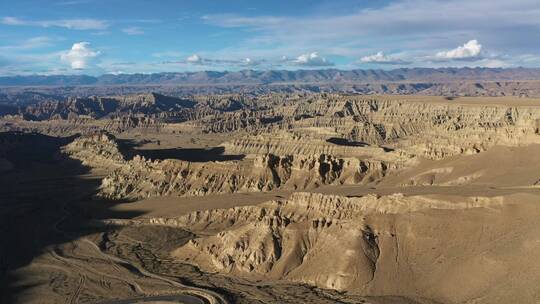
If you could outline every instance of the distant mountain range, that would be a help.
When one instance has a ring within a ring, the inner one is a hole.
[[[84,85],[88,86],[111,85],[191,85],[232,84],[267,84],[300,83],[337,83],[341,82],[362,83],[389,82],[437,82],[441,83],[459,81],[511,81],[540,80],[540,68],[436,68],[408,68],[404,69],[384,70],[342,70],[332,69],[287,71],[289,70],[270,70],[266,71],[248,70],[229,72],[204,71],[198,72],[139,74],[120,74],[116,75],[108,74],[96,77],[85,75],[62,75],[44,76],[40,75],[24,76],[12,76],[0,77],[0,86],[77,86]]]

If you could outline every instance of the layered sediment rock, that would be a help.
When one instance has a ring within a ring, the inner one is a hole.
[[[374,222],[369,216],[403,214],[431,209],[450,210],[501,206],[503,201],[499,198],[470,198],[458,203],[422,197],[406,197],[400,194],[378,197],[374,195],[353,198],[309,193],[294,193],[289,199],[267,202],[259,205],[195,212],[176,218],[154,218],[138,220],[110,222],[122,225],[162,225],[187,229],[194,232],[205,231],[205,236],[193,239],[185,245],[173,251],[172,256],[196,264],[206,270],[252,277],[266,277],[307,283],[321,287],[359,292],[365,291],[374,280],[380,258],[386,259],[397,250],[397,236],[387,222]],[[406,231],[399,231],[400,237],[406,237]]]
[[[407,153],[432,159],[438,159],[462,153],[477,153],[497,144],[512,145],[538,142],[538,119],[540,119],[540,108],[532,104],[528,105],[514,106],[494,103],[489,105],[473,100],[469,103],[450,100],[432,101],[428,98],[417,99],[355,96],[323,95],[310,95],[303,98],[286,100],[278,105],[272,104],[273,108],[271,112],[267,110],[248,113],[232,113],[216,118],[202,118],[195,122],[189,122],[209,132],[226,132],[248,131],[258,137],[237,139],[227,143],[227,148],[234,152],[243,148],[257,153],[266,150],[285,150],[295,145],[294,141],[318,140],[323,141],[334,137],[351,142],[374,146],[387,145],[405,150]],[[289,143],[281,144],[279,140],[269,139],[285,132],[296,134]],[[310,147],[305,143],[296,143],[299,151],[308,154],[317,149]],[[333,150],[326,145],[321,145],[321,150]],[[270,113],[274,120],[263,118]],[[264,136],[267,142],[259,139]]]
[[[128,198],[133,199],[157,196],[195,196],[219,193],[250,192],[255,191],[269,191],[275,189],[309,189],[331,184],[360,184],[378,181],[390,171],[398,168],[399,164],[371,159],[343,158],[325,154],[307,156],[303,155],[288,155],[278,156],[274,154],[249,155],[240,160],[226,161],[192,162],[172,159],[160,160],[150,160],[137,155],[131,160],[125,160],[114,137],[106,132],[100,132],[95,134],[80,137],[63,149],[67,153],[87,166],[112,169],[111,173],[103,179],[100,194],[109,198]]]
[[[505,102],[498,100],[486,105],[481,99],[446,99],[438,97],[388,97],[354,96],[330,94],[308,94],[304,95],[282,94],[255,96],[230,95],[198,96],[187,100],[152,94],[108,98],[93,98],[48,105],[36,106],[38,113],[27,107],[26,112],[37,117],[43,115],[51,120],[36,122],[12,118],[2,127],[11,130],[37,131],[52,134],[90,133],[102,129],[116,134],[132,130],[143,132],[165,133],[172,134],[176,132],[197,133],[218,133],[232,137],[225,145],[231,151],[243,154],[260,153],[314,155],[323,154],[356,156],[358,151],[388,147],[409,155],[438,159],[462,153],[477,153],[497,144],[514,145],[539,142],[538,127],[540,108],[532,102],[516,100]],[[355,149],[354,144],[363,144],[365,149]],[[107,106],[109,100],[114,106]]]
[[[63,147],[63,151],[72,157],[72,158],[80,160],[83,164],[92,167],[113,168],[121,166],[126,163],[123,156],[120,151],[117,143],[115,137],[106,132],[101,131],[90,135],[82,136],[76,139],[71,143]]]
[[[447,100],[432,101],[428,97],[412,100],[380,97],[370,98],[355,96],[321,95],[311,95],[281,100],[275,97],[256,99],[261,103],[255,105],[254,100],[240,99],[239,104],[253,108],[252,112],[232,109],[221,117],[213,115],[206,116],[193,122],[175,124],[181,126],[191,126],[191,132],[197,132],[197,125],[213,125],[215,129],[229,134],[232,138],[221,145],[227,154],[246,155],[242,160],[199,163],[176,160],[152,161],[139,158],[123,164],[105,180],[102,189],[104,195],[115,198],[124,197],[135,198],[166,195],[199,195],[251,191],[266,191],[278,188],[287,189],[308,189],[330,184],[359,184],[378,181],[390,171],[412,165],[422,158],[436,160],[460,154],[476,154],[497,145],[519,146],[540,142],[539,130],[540,108],[532,104],[513,106],[495,103],[491,105],[459,103]],[[263,114],[251,124],[229,124],[231,117],[243,118],[256,117]],[[223,99],[233,102],[230,96],[200,101],[205,105],[215,107]],[[260,118],[269,113],[281,113],[280,119],[263,123]],[[147,129],[156,125],[149,121]],[[246,135],[244,128],[250,129],[250,135]]]
[[[101,190],[102,195],[112,198],[141,198],[155,196],[195,196],[219,193],[249,192],[258,191],[269,191],[275,189],[308,189],[330,184],[358,184],[371,182],[381,179],[391,168],[387,163],[350,158],[337,158],[327,155],[312,156],[308,157],[287,155],[281,157],[271,154],[257,156],[250,156],[241,161],[194,163],[177,160],[151,161],[137,156],[133,160],[118,168],[103,180]]]

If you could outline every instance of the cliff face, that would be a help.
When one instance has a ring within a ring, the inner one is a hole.
[[[153,219],[146,223],[186,227],[195,231],[206,224],[205,229],[215,229],[221,232],[211,236],[197,238],[172,253],[174,256],[194,261],[211,271],[245,274],[261,274],[275,278],[285,278],[332,289],[349,290],[365,289],[373,281],[380,258],[387,258],[388,251],[396,250],[395,245],[387,242],[397,236],[366,218],[371,214],[401,214],[431,209],[446,209],[451,210],[495,206],[499,206],[502,202],[498,199],[471,200],[455,204],[450,202],[419,197],[405,197],[401,195],[378,197],[370,195],[360,198],[347,198],[338,196],[304,193],[295,193],[288,200],[268,202],[257,206],[193,213],[177,219]]]
[[[230,118],[223,118],[223,125],[227,125],[228,133],[236,124],[239,128],[246,128],[261,136],[245,137],[226,143],[226,148],[231,151],[245,150],[255,153],[265,151],[284,153],[311,153],[323,151],[348,155],[358,152],[372,154],[377,146],[389,146],[407,153],[432,159],[438,159],[462,153],[477,153],[497,144],[512,145],[538,142],[538,120],[540,116],[540,108],[534,104],[518,106],[500,104],[464,103],[450,101],[432,102],[428,99],[417,100],[335,96],[326,98],[316,98],[286,103],[281,108],[277,107],[273,111],[280,114],[280,120],[266,124],[261,122],[257,124],[242,123],[230,124]],[[219,122],[213,122],[213,131],[220,127]],[[198,124],[202,127],[206,122],[203,118]],[[270,138],[264,135],[270,132],[275,135]],[[284,137],[283,133],[291,134]],[[357,148],[364,145],[364,149]]]
[[[277,188],[286,189],[308,189],[328,184],[359,184],[377,180],[386,174],[388,167],[385,163],[365,161],[354,159],[342,159],[324,155],[308,157],[296,157],[288,155],[280,157],[272,154],[268,154],[235,162],[192,163],[176,160],[152,161],[137,157],[113,172],[103,180],[101,190],[104,196],[112,198],[141,198],[155,196],[193,196],[223,193],[269,191]]]
[[[115,137],[106,132],[101,131],[90,135],[79,137],[69,144],[63,147],[63,151],[68,154],[73,158],[81,161],[85,165],[92,167],[106,167],[113,168],[126,163],[124,157],[120,151]]]
[[[463,230],[450,222],[457,217],[465,220],[463,225],[469,228],[474,225],[466,214],[472,210],[487,208],[499,210],[505,202],[501,197],[489,198],[474,197],[457,202],[416,196],[408,197],[398,194],[387,196],[368,195],[363,197],[350,198],[339,196],[308,193],[295,193],[288,199],[272,201],[253,206],[194,212],[181,217],[157,218],[109,222],[116,225],[156,225],[187,229],[195,233],[206,232],[170,253],[174,258],[199,265],[203,270],[252,278],[283,279],[361,294],[377,294],[378,290],[384,290],[384,294],[415,295],[419,292],[436,301],[460,303],[479,286],[471,285],[458,294],[438,288],[456,279],[442,275],[446,270],[455,273],[463,272],[471,265],[462,259],[469,253],[459,253],[456,263],[445,259],[443,263],[440,255],[452,255],[462,249],[462,245],[445,243],[450,238]],[[440,233],[447,229],[447,235],[441,235],[439,240],[423,234],[431,229]],[[434,274],[439,280],[421,283],[414,280]],[[474,239],[478,234],[474,229],[470,235],[461,239]],[[422,273],[423,267],[431,267],[433,274]],[[494,211],[493,218],[496,223],[499,216]],[[485,233],[494,235],[496,229]],[[433,218],[436,213],[441,222]]]
[[[64,151],[88,166],[114,169],[102,182],[101,195],[111,198],[128,198],[132,199],[156,196],[186,196],[241,192],[267,191],[279,188],[284,189],[309,189],[330,184],[361,184],[379,180],[390,170],[395,169],[397,165],[371,159],[341,158],[323,154],[307,156],[301,155],[287,155],[279,156],[272,154],[250,155],[240,160],[232,161],[193,162],[178,160],[148,160],[137,155],[131,160],[125,160],[119,149],[114,137],[105,132],[81,137],[65,147]]]

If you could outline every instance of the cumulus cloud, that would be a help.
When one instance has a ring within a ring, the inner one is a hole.
[[[61,59],[66,62],[70,63],[72,69],[79,70],[88,68],[90,62],[96,57],[100,55],[100,51],[95,51],[90,48],[90,43],[86,42],[80,42],[73,44],[72,48],[68,51],[61,55]]]
[[[362,57],[360,60],[361,63],[373,63],[380,64],[397,65],[401,65],[410,64],[411,62],[400,59],[390,55],[386,55],[381,51],[380,51],[375,54],[370,55]]]
[[[451,50],[438,52],[435,56],[439,59],[456,60],[460,60],[475,59],[479,58],[482,50],[482,45],[476,40],[471,40],[463,45]]]
[[[122,28],[122,33],[123,32],[128,35],[143,35],[145,33],[144,30],[138,27],[128,27],[123,29]]]
[[[80,30],[102,30],[108,28],[109,25],[106,21],[94,19],[70,19],[48,20],[35,21],[29,20],[25,20],[14,17],[4,17],[0,19],[0,24],[16,26],[32,26],[48,28],[49,27],[60,27],[69,29]]]
[[[185,59],[185,63],[191,64],[194,65],[214,65],[233,64],[237,64],[241,62],[240,60],[234,60],[216,59],[212,59],[201,57],[200,55],[196,54],[191,54],[193,55],[189,56]],[[184,62],[179,62],[182,63]]]
[[[265,59],[254,59],[247,57],[240,61],[239,65],[242,66],[248,67],[252,67],[259,66],[267,62]]]
[[[196,54],[194,54],[186,58],[186,62],[188,63],[195,64],[202,64],[204,60],[203,59],[203,58]]]
[[[326,59],[326,58],[319,56],[317,52],[313,52],[311,53],[303,54],[299,56],[294,60],[293,61],[294,64],[305,66],[331,66],[334,64]]]

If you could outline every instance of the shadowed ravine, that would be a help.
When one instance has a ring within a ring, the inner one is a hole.
[[[85,260],[84,256],[67,254],[66,248],[86,245],[90,247],[85,252],[96,259],[101,259],[116,269],[123,269],[137,277],[145,278],[162,282],[167,288],[168,298],[180,303],[226,303],[225,297],[213,292],[187,286],[171,278],[166,278],[149,272],[140,266],[101,251],[89,236],[114,231],[116,227],[91,225],[91,214],[80,204],[85,201],[91,201],[100,183],[100,176],[90,172],[88,168],[60,153],[60,147],[70,142],[74,138],[57,138],[34,134],[1,133],[0,141],[4,145],[13,144],[17,145],[16,149],[6,151],[4,157],[13,163],[15,169],[1,174],[0,179],[3,186],[0,192],[1,204],[0,254],[2,297],[2,303],[27,303],[28,295],[33,289],[39,288],[41,276],[55,276],[55,269],[62,269],[64,284],[70,285],[74,279],[79,286],[74,293],[69,291],[65,296],[70,303],[93,302],[101,302],[107,299],[97,293],[93,299],[83,291],[90,277],[81,270],[79,260]],[[93,200],[93,208],[102,209],[91,211],[115,218],[129,218],[142,214],[138,212],[118,212],[111,209],[117,202],[101,200]],[[146,292],[140,288],[139,283],[120,276],[118,280],[124,280],[133,290],[131,298],[140,299]],[[35,273],[37,278],[31,278],[26,273]],[[63,294],[60,285],[57,289],[58,294]],[[119,297],[112,294],[106,298]],[[110,303],[132,303],[119,301]],[[56,261],[62,266],[54,266]]]

